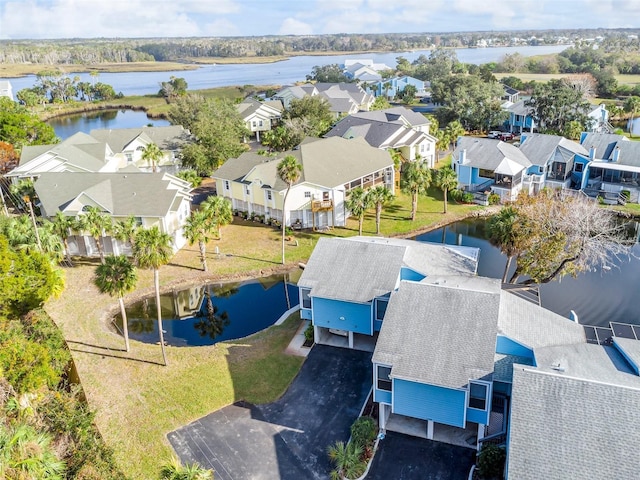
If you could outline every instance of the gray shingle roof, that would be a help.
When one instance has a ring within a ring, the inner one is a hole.
[[[321,239],[316,246],[298,283],[300,286],[312,288],[312,296],[356,302],[368,302],[377,296],[386,294],[395,289],[403,266],[434,278],[443,275],[470,275],[476,272],[478,249],[469,247],[459,247],[413,241],[411,240],[370,237],[351,237],[347,239]]]
[[[512,383],[513,379],[513,369],[514,365],[518,365],[533,366],[533,360],[529,358],[515,355],[508,355],[496,353],[494,359],[494,371],[493,380],[505,383]]]
[[[526,105],[524,100],[519,100],[508,107],[507,110],[512,113],[516,115],[527,116],[531,116],[533,112],[532,108]]]
[[[466,151],[464,165],[468,165],[474,167],[494,171],[506,159],[520,165],[522,170],[530,166],[531,162],[520,149],[508,143],[487,138],[461,137],[453,154],[453,158],[458,159],[464,149]]]
[[[619,154],[617,163],[621,165],[626,165],[631,166],[640,167],[640,142],[634,141],[622,141],[617,144],[619,148]]]
[[[311,296],[362,303],[371,301],[374,297],[387,294],[396,287],[406,247],[385,245],[368,242],[351,241],[346,239],[333,239],[321,238],[316,245],[301,277],[298,282],[299,286],[311,288]]]
[[[619,337],[613,337],[613,341],[616,346],[625,353],[633,368],[640,374],[640,341]]]
[[[520,149],[531,162],[535,165],[546,165],[547,161],[555,154],[557,150],[566,151],[568,157],[574,154],[588,155],[588,151],[584,147],[577,143],[560,136],[536,133],[532,134],[523,134],[523,141],[521,142]]]
[[[640,465],[637,453],[640,437],[640,389],[624,387],[572,378],[560,373],[549,374],[526,367],[514,369],[508,466],[508,478],[515,480],[536,480],[597,479],[601,480],[637,478]]]
[[[587,342],[583,327],[572,321],[506,291],[502,291],[500,314],[498,322],[498,332],[530,348],[535,348],[558,345],[567,345]]]
[[[82,169],[90,171],[97,171],[106,164],[105,160],[107,152],[107,144],[104,142],[82,132],[78,132],[59,144],[35,146],[27,146],[22,149],[19,165],[16,171],[26,171],[31,167],[27,164],[44,153],[49,152],[60,159],[62,163],[67,163]]]
[[[615,134],[593,133],[587,133],[582,139],[580,143],[585,148],[588,153],[593,146],[595,149],[595,159],[609,159],[611,156],[615,147],[619,144],[629,141],[626,137]]]
[[[53,216],[57,210],[63,210],[71,202],[80,196],[91,199],[98,203],[114,216],[163,217],[169,212],[176,196],[188,196],[188,188],[182,180],[164,173],[67,173],[42,173],[35,183],[35,188],[47,216]]]
[[[142,136],[146,141],[155,143],[162,150],[176,150],[180,148],[191,141],[191,137],[187,131],[181,126],[149,127],[145,126],[140,128],[118,129],[101,129],[91,130],[90,135],[96,139],[107,143],[114,152],[122,152],[128,144],[132,142],[136,137]]]
[[[392,365],[391,377],[452,388],[464,388],[470,379],[486,378],[493,371],[498,311],[500,307],[500,297],[498,292],[491,293],[458,289],[412,282],[402,282],[398,290],[392,293],[372,359],[374,363]]]
[[[253,170],[251,177],[255,179],[260,179],[264,185],[268,185],[276,191],[286,190],[287,186],[277,175],[277,165],[286,155],[292,155],[298,159],[302,165],[303,171],[297,184],[307,182],[328,188],[335,188],[372,173],[393,166],[393,161],[389,153],[370,146],[363,139],[355,139],[349,140],[338,137],[323,139],[309,138],[304,141],[297,150],[278,153],[277,157],[265,157],[250,153],[244,153],[235,159],[230,159],[213,174],[213,178],[218,178],[236,181],[242,181]]]

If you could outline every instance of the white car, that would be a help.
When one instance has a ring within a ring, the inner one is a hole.
[[[501,131],[489,131],[487,137],[490,138],[497,139],[501,137],[502,133]]]

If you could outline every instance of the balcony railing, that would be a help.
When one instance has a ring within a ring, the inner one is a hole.
[[[314,200],[311,202],[312,212],[314,212],[332,210],[333,208],[333,201],[331,200]]]

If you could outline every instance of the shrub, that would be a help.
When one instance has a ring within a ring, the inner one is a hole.
[[[502,478],[506,459],[506,452],[504,448],[491,444],[484,444],[478,457],[477,466],[478,467],[477,471],[481,478],[486,479]]]
[[[307,327],[304,332],[305,340],[308,342],[313,342],[314,340],[314,328],[312,324],[310,323]]]
[[[328,448],[328,455],[335,468],[330,474],[332,479],[354,479],[360,477],[366,469],[366,463],[361,460],[363,449],[352,442],[348,444],[339,441]]]
[[[489,205],[498,205],[500,202],[500,195],[494,192],[492,192],[488,197],[488,201]]]
[[[474,197],[472,193],[467,192],[462,194],[462,201],[465,203],[473,203],[474,199]]]
[[[351,425],[351,441],[356,444],[364,448],[375,440],[377,433],[377,425],[374,419],[370,417],[360,417]]]
[[[460,202],[462,199],[464,193],[462,190],[458,189],[455,189],[450,192],[449,193],[449,197],[453,200],[457,202]]]
[[[624,197],[627,202],[630,200],[630,196],[631,192],[628,190],[623,190],[620,192],[623,197]]]

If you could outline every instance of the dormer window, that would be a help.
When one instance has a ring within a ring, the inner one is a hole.
[[[473,382],[469,382],[469,407],[472,408],[482,410],[487,410],[489,390],[489,386],[487,383]]]

